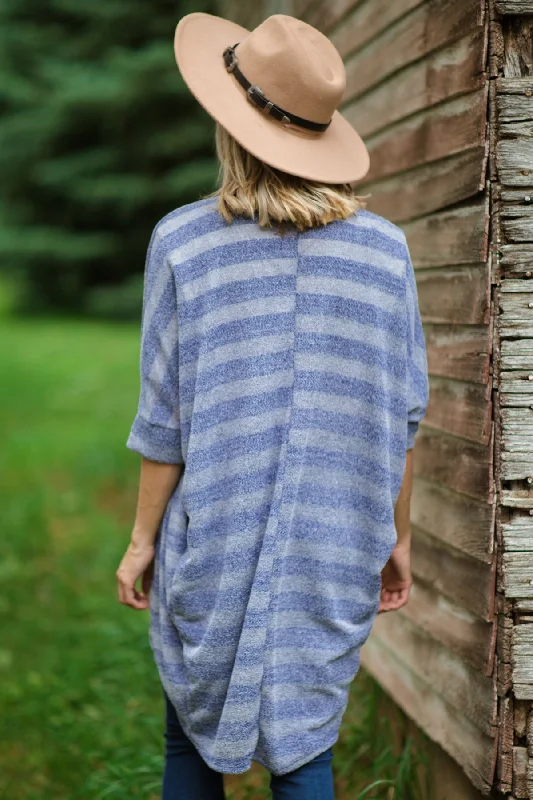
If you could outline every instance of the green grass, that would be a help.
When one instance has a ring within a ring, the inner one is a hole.
[[[139,459],[124,446],[137,405],[139,330],[135,326],[67,321],[20,321],[0,317],[0,475],[0,616],[3,624],[0,642],[0,797],[4,800],[72,800],[76,798],[158,798],[163,764],[163,697],[147,638],[148,615],[122,607],[116,599],[115,572],[129,538],[136,495]],[[376,797],[388,800],[417,800],[420,796],[416,776],[417,758],[409,741],[393,755],[389,723],[378,715],[379,688],[362,673],[354,683],[352,700],[336,750],[336,774],[350,799]],[[266,785],[266,775],[247,775],[231,780],[230,797],[268,797],[253,781]],[[376,779],[388,780],[374,789],[368,789]]]

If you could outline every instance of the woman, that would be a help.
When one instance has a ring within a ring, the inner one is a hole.
[[[330,41],[311,26],[286,15],[273,15],[251,32],[221,18],[199,13],[183,17],[176,30],[175,49],[178,66],[191,91],[217,122],[216,145],[221,167],[220,188],[212,195],[173,211],[155,226],[147,255],[142,327],[140,404],[126,445],[143,456],[137,513],[131,543],[117,572],[120,601],[134,609],[151,609],[150,640],[165,692],[167,715],[164,799],[217,800],[224,797],[222,774],[246,772],[254,759],[270,771],[273,797],[299,800],[333,798],[332,751],[364,644],[377,614],[406,604],[411,584],[409,510],[414,438],[428,402],[426,352],[412,264],[402,230],[366,209],[350,185],[368,172],[369,157],[362,139],[337,110],[346,84],[343,62]]]

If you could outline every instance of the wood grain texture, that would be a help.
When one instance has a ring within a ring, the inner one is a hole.
[[[495,80],[497,109],[500,116],[500,121],[506,122],[510,119],[522,119],[531,118],[531,102],[533,87],[533,79],[526,76],[524,77],[499,77]],[[513,96],[522,100],[523,105],[522,110],[516,103],[506,112],[506,103],[510,102]]]
[[[433,690],[431,684],[421,679],[404,664],[396,650],[389,649],[379,637],[371,634],[361,651],[361,665],[371,673],[412,719],[449,753],[451,757],[463,767],[473,784],[486,794],[492,785],[494,774],[497,742],[495,737],[490,737],[483,733],[462,714],[455,709]]]
[[[294,6],[293,14],[298,17],[302,18],[309,23],[323,32],[328,33],[332,27],[344,19],[351,10],[356,8],[364,2],[364,0],[330,0],[326,3],[321,0],[293,0]]]
[[[342,105],[343,114],[365,138],[398,120],[442,101],[477,89],[485,84],[483,52],[485,40],[485,30],[477,29],[472,33],[466,35],[444,48],[431,53],[425,58],[415,62],[394,75],[394,79],[374,85],[363,96],[353,99],[345,92]]]
[[[512,639],[513,621],[511,617],[503,614],[498,614],[498,621],[497,655],[502,662],[511,662],[511,649]]]
[[[533,471],[533,417],[531,408],[511,408],[502,408],[502,429],[504,449],[504,453],[531,453],[531,471]]]
[[[527,800],[529,797],[527,782],[528,766],[528,759],[527,748],[520,746],[513,746],[513,773],[512,790],[516,800]]]
[[[523,123],[529,124],[533,117],[533,81],[527,80],[521,81],[522,85],[516,86],[517,80],[496,79],[501,93],[497,95],[497,107],[501,134],[507,137],[516,135],[521,129],[511,127]]]
[[[527,747],[530,758],[533,757],[533,706],[529,703],[526,708],[526,727]]]
[[[495,9],[498,14],[507,15],[533,14],[533,0],[497,0],[495,4]]]
[[[467,266],[417,271],[418,302],[423,321],[460,324],[489,324],[490,290],[490,275],[485,263],[475,266]]]
[[[526,516],[515,516],[507,523],[502,525],[502,531],[504,548],[506,552],[529,552],[533,553],[533,518]],[[529,495],[530,507],[533,507],[533,487]]]
[[[385,643],[387,647],[399,653],[402,661],[412,672],[429,685],[448,703],[488,736],[493,736],[496,723],[496,698],[493,679],[466,664],[456,654],[401,614],[380,614],[376,619],[371,635],[378,638]]]
[[[493,545],[494,506],[483,503],[420,479],[415,479],[413,488],[411,506],[411,518],[412,524],[441,543],[456,549],[461,553],[479,561],[492,565],[493,561],[492,549]],[[486,596],[480,603],[488,603]]]
[[[529,406],[503,406],[501,410],[502,447],[501,458],[502,466],[505,475],[513,474],[513,479],[532,479],[533,469],[533,409]],[[520,340],[516,343],[525,344],[530,342],[529,351],[533,351],[533,340]],[[532,573],[533,571],[533,557],[532,559]]]
[[[501,470],[502,480],[510,481],[511,480],[524,480],[531,476],[532,468],[532,453],[528,450],[524,452],[518,451],[504,451],[501,455]],[[513,505],[505,500],[507,496],[504,491],[502,494],[502,505]]]
[[[514,296],[515,299],[521,297],[524,302],[529,298],[533,291],[533,280],[524,280],[506,279],[501,282],[500,290],[502,299],[506,300]]]
[[[488,251],[488,234],[487,229],[488,215],[487,200],[483,197],[477,202],[461,207],[434,213],[403,225],[409,247],[412,261],[415,268],[477,263],[487,260]]]
[[[371,181],[427,163],[469,149],[474,145],[484,146],[488,86],[471,93],[452,99],[435,107],[424,110],[406,119],[367,139],[366,143],[370,154],[371,167],[365,181]]]
[[[498,790],[506,794],[512,790],[513,759],[513,743],[514,739],[513,726],[513,700],[512,696],[507,696],[502,698],[500,706],[500,729],[498,747]]]
[[[428,428],[420,428],[417,435],[414,471],[415,476],[424,477],[429,481],[485,502],[492,502],[494,496],[492,452],[492,441],[486,446],[472,443]]]
[[[298,18],[305,19],[312,13],[313,7],[322,4],[320,0],[297,0],[292,0],[292,8],[290,13]],[[352,0],[352,2],[357,2],[357,0]],[[241,1],[239,5],[244,5]]]
[[[399,612],[423,629],[473,667],[487,675],[492,674],[494,650],[494,635],[495,623],[485,621],[430,586],[418,580],[415,575],[408,604]]]
[[[434,162],[413,168],[408,176],[404,174],[369,183],[365,182],[358,186],[358,191],[362,194],[370,192],[372,195],[368,202],[369,209],[399,224],[438,210],[446,206],[463,201],[477,194],[484,187],[486,162],[486,155],[484,147],[474,147],[469,150]]]
[[[526,783],[527,789],[527,796],[528,800],[530,800],[533,796],[533,761],[528,751],[529,758],[528,762]]]
[[[513,607],[518,614],[533,615],[533,599],[527,598],[518,598],[508,602],[513,602]]]
[[[494,557],[491,564],[466,555],[456,548],[449,546],[448,542],[426,533],[416,525],[413,525],[412,544],[412,569],[420,583],[430,588],[485,621],[492,621],[494,616],[494,604],[496,563]]]
[[[462,0],[461,4],[453,0],[430,0],[422,5],[374,38],[346,62],[346,85],[345,100],[356,97],[407,65],[477,29],[483,24],[483,5],[477,0]]]
[[[511,551],[503,554],[503,581],[506,597],[523,597],[533,598],[533,586],[531,583],[531,570],[532,550],[524,551]],[[515,629],[522,626],[515,626]]]
[[[503,71],[506,77],[524,78],[533,74],[532,56],[533,50],[533,31],[530,17],[517,15],[503,19],[502,26],[505,41]]]
[[[527,705],[524,701],[516,701],[514,704],[514,726],[515,732],[518,737],[524,737],[526,734]]]
[[[496,670],[497,678],[497,693],[500,698],[505,698],[512,689],[512,672],[510,663],[502,662],[495,654],[494,665],[494,669]],[[502,595],[497,595],[497,599],[501,599]],[[501,714],[501,706],[500,708],[500,716]]]
[[[527,405],[533,402],[533,371],[526,368],[521,370],[513,371],[502,370],[500,374],[500,396],[502,405]],[[512,357],[513,342],[509,341],[505,346],[509,346],[512,353],[508,354]]]
[[[530,354],[531,348],[529,339],[519,340],[502,340],[500,349],[505,350],[504,358],[507,369],[500,373],[500,401],[503,435],[503,445],[500,455],[500,464],[503,480],[525,480],[533,475],[533,455],[531,451],[530,436],[531,427],[530,416],[533,412],[533,374]],[[528,489],[524,492],[515,488],[501,492],[501,503],[506,506],[520,508],[533,508],[533,500]],[[523,368],[512,370],[512,366]]]
[[[519,120],[506,123],[500,125],[501,137],[507,139],[519,137],[529,138],[533,138],[533,131],[530,118],[525,120]]]
[[[533,277],[533,245],[529,244],[499,244],[498,248],[500,255],[500,262],[503,272],[507,271],[512,272],[518,271],[523,272],[531,269],[531,274],[524,277]]]
[[[496,157],[496,162],[499,179],[504,186],[533,186],[533,140],[520,138],[507,140],[507,139],[500,140],[497,146]]]
[[[528,306],[533,300],[533,291],[527,291],[528,280],[522,280],[517,282],[523,285],[523,291],[514,293],[501,291],[500,296],[500,313],[497,319],[497,325],[502,338],[533,336],[533,307]],[[503,369],[527,369],[531,355],[531,347],[526,340],[521,342],[506,342]],[[504,280],[501,285],[508,284],[511,280]]]
[[[501,19],[497,18],[494,12],[493,2],[489,6],[489,24],[488,22],[490,46],[487,54],[488,58],[488,73],[492,79],[501,74],[503,70],[505,45]]]
[[[514,489],[512,490],[503,490],[500,495],[500,501],[502,505],[511,508],[526,510],[533,509],[533,495],[527,490],[520,490]]]
[[[264,13],[266,9],[263,9],[262,5],[250,3],[244,4],[238,0],[224,0],[224,16],[229,19],[250,30],[260,24],[268,13]]]
[[[515,370],[522,371],[521,374],[532,368],[533,341],[528,339],[506,339],[501,342],[501,358],[503,370]],[[524,301],[519,295],[520,299],[516,301],[514,308],[509,308],[509,314],[517,313],[516,308],[518,305],[521,312]],[[507,298],[503,295],[500,295],[500,303],[505,299],[513,299],[512,294]],[[530,384],[529,373],[528,371],[526,379],[522,378],[521,383],[525,380]],[[528,308],[528,312],[533,310]],[[506,324],[510,325],[510,321]]]
[[[509,275],[515,277],[520,276],[529,277],[533,277],[533,244],[500,244],[498,249],[500,253],[500,267],[504,276]]]
[[[503,554],[503,583],[506,596],[510,598],[533,598],[533,585],[531,585],[531,565],[532,555],[531,551],[511,551]],[[515,626],[515,629],[519,627],[524,626]]]
[[[531,211],[526,204],[531,202],[529,188],[533,183],[533,139],[531,131],[533,116],[533,81],[529,78],[511,77],[496,80],[496,99],[500,128],[495,161],[499,179],[504,186],[524,187],[522,193],[516,189],[514,193],[505,190],[501,193],[502,201],[499,215],[504,236],[510,242],[533,241],[533,228]]]
[[[358,3],[352,11],[342,20],[342,25],[338,25],[332,33],[330,38],[344,59],[359,49],[365,44],[377,36],[411,11],[424,4],[427,0],[397,0],[393,3],[388,0],[372,0],[372,2]]]
[[[515,695],[517,699],[526,700],[533,699],[533,624],[520,624],[514,626],[512,631],[511,660],[513,675],[513,682]]]
[[[530,203],[533,203],[533,189],[529,192],[523,189],[522,191],[506,192],[502,198],[502,201],[508,200],[502,203],[500,209],[500,217],[502,230],[507,240],[518,243],[523,242],[533,242],[533,208]]]
[[[488,445],[492,431],[492,415],[491,384],[481,385],[443,379],[430,376],[430,394],[427,412],[423,425],[484,445]]]
[[[426,342],[428,370],[431,375],[451,378],[474,383],[488,383],[490,372],[490,357],[492,345],[492,317],[490,325],[452,325],[424,323],[424,329]]]
[[[508,212],[512,217],[524,212],[530,213],[532,208],[533,198],[532,194],[526,189],[502,188],[499,193],[498,211],[500,215]],[[533,127],[531,131],[533,135]]]

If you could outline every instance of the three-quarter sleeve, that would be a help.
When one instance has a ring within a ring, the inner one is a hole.
[[[407,450],[414,447],[416,434],[420,423],[426,413],[429,397],[429,386],[426,345],[419,307],[417,288],[414,270],[408,249],[406,259],[406,297],[407,319],[407,424]]]
[[[176,284],[173,272],[159,227],[155,227],[150,241],[145,264],[141,332],[140,363],[140,394],[137,413],[134,419],[126,445],[130,449],[151,460],[166,463],[184,463],[182,454],[178,394],[178,326]]]

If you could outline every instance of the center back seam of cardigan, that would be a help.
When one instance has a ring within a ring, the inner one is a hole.
[[[276,567],[276,556],[279,550],[280,540],[280,521],[283,534],[283,491],[285,487],[285,474],[290,451],[289,447],[294,401],[295,369],[295,353],[297,337],[297,320],[299,260],[299,248],[300,234],[296,231],[294,235],[295,251],[295,261],[292,316],[293,320],[292,329],[291,367],[292,371],[292,380],[289,405],[289,414],[282,449],[282,470],[280,478],[281,490],[277,514],[278,519],[276,531],[276,545],[273,560],[273,573],[271,577],[271,584],[269,605],[266,620],[266,627],[264,647],[266,647],[273,620],[272,612],[273,606],[277,600],[277,580],[279,569],[279,561]],[[264,662],[263,665],[263,672],[259,687],[260,704],[262,698],[264,678]],[[258,718],[259,740],[261,742],[261,707]],[[280,484],[277,480],[276,486]]]

